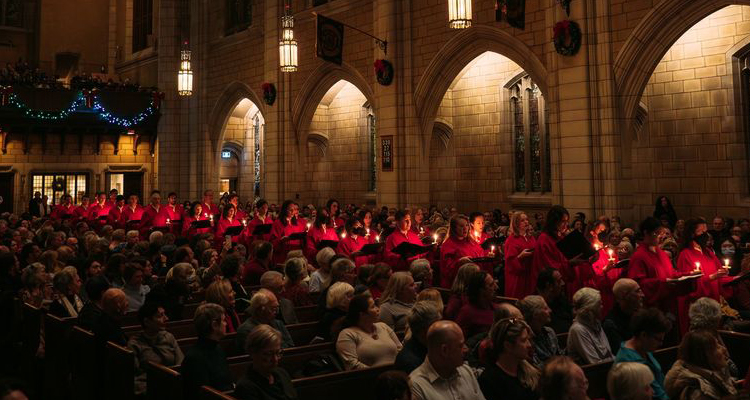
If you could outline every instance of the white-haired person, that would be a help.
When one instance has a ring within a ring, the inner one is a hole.
[[[81,281],[75,267],[69,266],[63,269],[54,275],[52,282],[56,297],[50,306],[49,312],[53,315],[63,318],[71,317],[76,318],[83,307],[83,303],[78,295],[81,288]]]
[[[407,324],[407,317],[416,300],[417,294],[416,288],[414,280],[409,272],[400,271],[392,274],[385,289],[382,294],[379,300],[380,310],[380,321],[385,323],[392,329],[397,332],[404,331]]]
[[[691,331],[700,330],[704,330],[710,332],[721,345],[726,347],[721,336],[718,331],[722,328],[723,316],[722,309],[720,303],[713,299],[708,297],[703,297],[698,299],[690,305],[688,313],[690,319],[689,326]],[[730,357],[727,360],[727,368],[729,373],[734,377],[739,378],[739,370],[736,364]]]
[[[279,367],[279,362],[282,356],[282,350],[281,346],[282,338],[281,333],[264,323],[254,328],[248,335],[246,342],[246,351],[251,359],[245,374],[239,381],[233,394],[234,398],[240,399],[291,400],[297,399],[297,394],[292,384],[291,377],[283,368]]]
[[[266,289],[261,289],[254,293],[250,300],[250,304],[246,310],[246,312],[249,316],[240,326],[237,331],[237,335],[235,341],[237,350],[241,352],[245,350],[245,341],[249,332],[250,332],[257,326],[263,324],[269,325],[281,333],[282,337],[282,348],[294,347],[294,343],[284,323],[276,317],[279,307],[279,303],[274,293]]]
[[[607,361],[611,361],[613,357],[609,343],[600,321],[602,305],[601,297],[598,290],[591,288],[585,287],[578,290],[573,297],[573,309],[575,317],[568,334],[566,351],[569,356],[580,365],[584,365]]]
[[[317,252],[315,259],[318,269],[310,275],[309,288],[309,293],[314,293],[321,292],[327,288],[330,284],[330,267],[331,269],[330,261],[335,255],[334,250],[329,247],[326,247]]]
[[[288,325],[295,324],[299,322],[296,315],[294,303],[283,296],[284,288],[284,278],[283,274],[277,271],[267,271],[261,276],[260,283],[261,287],[273,292],[279,303],[279,311],[276,317]]]
[[[530,295],[525,297],[516,304],[533,333],[531,340],[534,348],[533,356],[531,358],[531,363],[539,369],[545,361],[554,356],[560,355],[564,355],[564,349],[561,348],[554,330],[548,326],[551,321],[551,311],[543,297],[536,295]]]
[[[635,362],[625,362],[614,365],[610,370],[607,377],[607,389],[611,400],[648,400],[655,399],[651,383],[654,379],[652,372],[646,365]]]
[[[414,305],[409,314],[407,320],[411,336],[405,341],[402,349],[398,354],[395,361],[395,367],[407,373],[410,373],[422,364],[427,354],[427,332],[430,326],[435,322],[441,319],[441,311],[434,302],[428,301],[424,301]]]
[[[433,287],[433,271],[430,264],[429,260],[425,259],[418,259],[411,262],[409,271],[417,285],[418,293],[425,289]]]
[[[326,296],[326,308],[318,324],[317,335],[326,341],[331,341],[341,329],[341,324],[347,313],[349,307],[349,303],[354,294],[354,288],[348,282],[336,282],[328,288]]]

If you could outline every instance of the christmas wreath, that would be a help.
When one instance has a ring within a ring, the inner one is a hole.
[[[579,50],[581,46],[581,40],[582,34],[579,26],[576,22],[568,20],[564,20],[555,24],[553,30],[554,34],[553,39],[556,51],[561,55],[570,56],[575,55]]]
[[[374,62],[374,67],[378,83],[384,86],[387,86],[391,84],[394,76],[394,70],[392,64],[387,60],[383,59],[379,59]]]
[[[269,105],[269,106],[274,104],[277,95],[276,87],[271,83],[262,83],[263,98],[265,103]]]

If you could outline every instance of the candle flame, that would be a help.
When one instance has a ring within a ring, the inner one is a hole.
[[[343,240],[346,236],[346,234],[344,231],[341,235],[341,237]]]

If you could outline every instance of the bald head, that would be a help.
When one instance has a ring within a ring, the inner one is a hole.
[[[127,312],[128,306],[128,300],[126,294],[121,289],[111,288],[105,291],[102,296],[102,307],[105,312],[111,315],[123,315]]]
[[[644,297],[645,297],[638,283],[632,279],[626,278],[621,278],[613,285],[613,293],[615,300],[622,311],[628,314],[632,314],[643,306]]]
[[[461,340],[463,337],[462,331],[459,325],[452,321],[446,320],[439,320],[432,324],[428,330],[427,335],[427,343],[430,350],[439,348],[443,345]]]
[[[507,318],[517,318],[522,319],[524,318],[522,312],[515,306],[511,303],[507,302],[501,302],[498,306],[495,312],[494,317],[494,321],[496,321]]]
[[[616,300],[620,300],[624,299],[630,293],[637,290],[639,288],[639,284],[635,280],[628,278],[622,278],[617,280],[613,287],[613,294]]]

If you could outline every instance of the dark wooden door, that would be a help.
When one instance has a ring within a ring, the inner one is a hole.
[[[138,195],[141,204],[147,204],[147,199],[144,199],[143,194],[143,173],[124,173],[123,185],[124,193],[126,197],[132,194]]]
[[[13,212],[13,206],[14,200],[13,193],[14,173],[2,173],[0,176],[0,197],[2,197],[2,202],[0,205],[0,213],[7,212]]]

